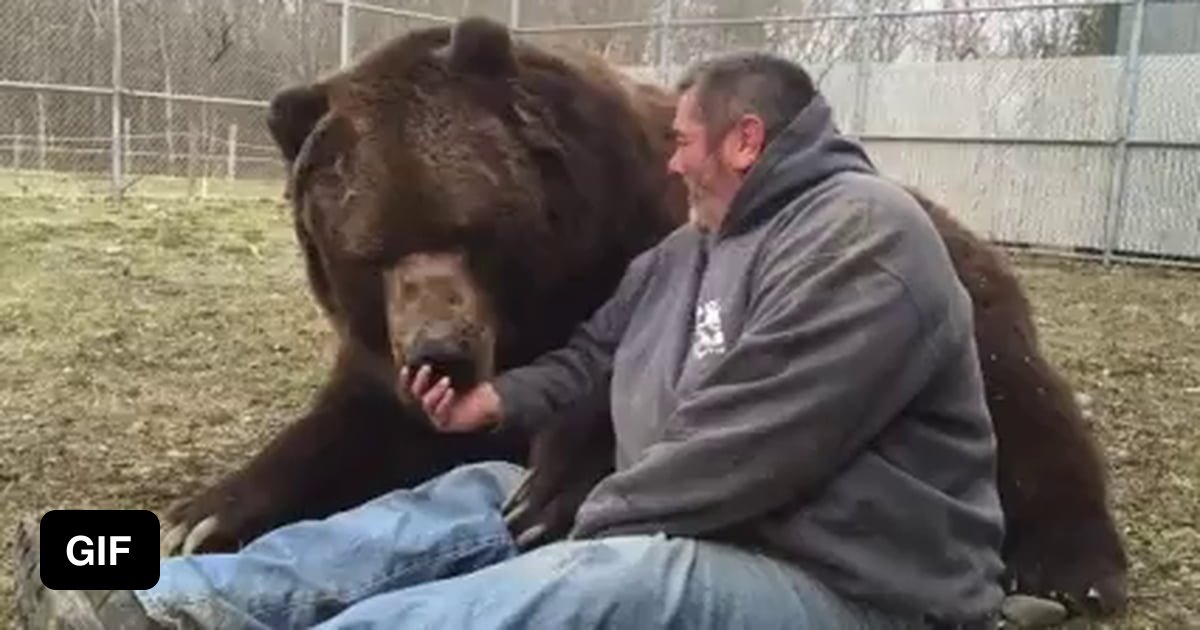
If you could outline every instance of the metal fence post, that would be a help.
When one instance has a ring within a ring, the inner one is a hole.
[[[859,15],[859,25],[857,36],[857,45],[858,57],[856,66],[854,107],[852,113],[852,128],[854,133],[861,135],[866,134],[866,117],[867,97],[870,69],[870,43],[867,38],[875,31],[871,28],[875,25],[874,9],[872,8]]]
[[[350,0],[342,0],[340,10],[339,49],[339,61],[340,67],[345,67],[349,65],[351,53],[351,9]]]
[[[660,27],[658,41],[658,60],[659,66],[658,71],[660,81],[666,86],[671,80],[670,70],[673,46],[672,37],[673,32],[671,23],[673,15],[674,5],[673,0],[662,0],[663,4],[660,19]]]
[[[1109,192],[1104,219],[1104,237],[1103,264],[1109,265],[1118,242],[1125,208],[1125,200],[1128,183],[1129,155],[1129,142],[1136,119],[1139,87],[1141,42],[1143,31],[1146,0],[1137,0],[1134,6],[1134,16],[1122,76],[1120,108],[1118,112],[1117,135]]]
[[[119,200],[122,194],[122,123],[123,119],[121,108],[122,72],[122,45],[120,0],[111,0],[111,16],[113,28],[111,128],[111,178],[112,194],[115,199]]]

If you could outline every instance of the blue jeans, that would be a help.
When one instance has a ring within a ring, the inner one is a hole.
[[[525,472],[518,466],[495,462],[462,466],[412,489],[398,490],[322,520],[298,522],[267,533],[236,553],[177,557],[164,560],[158,585],[136,593],[150,615],[163,622],[186,622],[206,628],[521,628],[723,628],[919,628],[919,619],[890,618],[880,611],[843,599],[789,564],[723,544],[658,536],[631,536],[585,541],[562,541],[518,555],[499,510]]]

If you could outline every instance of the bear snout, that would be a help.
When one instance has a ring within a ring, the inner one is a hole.
[[[443,377],[448,377],[453,388],[461,393],[477,384],[480,375],[476,363],[476,354],[467,342],[454,337],[441,337],[431,338],[422,336],[415,340],[409,351],[406,363],[410,370],[415,371],[423,365],[430,365],[434,382]]]

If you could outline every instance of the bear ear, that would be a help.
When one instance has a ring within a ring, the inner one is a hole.
[[[451,35],[448,58],[450,68],[457,72],[493,78],[510,77],[516,75],[516,62],[513,54],[511,37],[508,28],[501,23],[482,17],[469,17],[461,20],[454,27]]]
[[[294,161],[304,142],[322,116],[328,112],[329,107],[325,92],[317,87],[307,85],[288,88],[276,94],[270,102],[267,123],[268,128],[284,159],[290,162]]]

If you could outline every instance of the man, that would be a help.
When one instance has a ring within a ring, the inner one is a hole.
[[[427,367],[401,379],[444,431],[475,431],[503,421],[535,428],[584,416],[564,411],[608,395],[617,440],[616,471],[600,482],[581,506],[570,539],[518,555],[498,510],[522,472],[504,463],[464,466],[412,490],[400,490],[323,521],[298,523],[267,534],[238,553],[166,560],[158,587],[109,599],[125,620],[149,612],[159,620],[192,619],[210,627],[350,626],[425,627],[537,627],[836,628],[987,627],[1000,602],[1002,518],[994,477],[995,440],[986,409],[967,296],[931,223],[912,197],[878,176],[860,146],[837,133],[829,107],[800,67],[767,54],[737,54],[700,64],[681,82],[671,169],[685,179],[693,220],[632,262],[615,295],[559,350],[461,394],[430,380]]]

